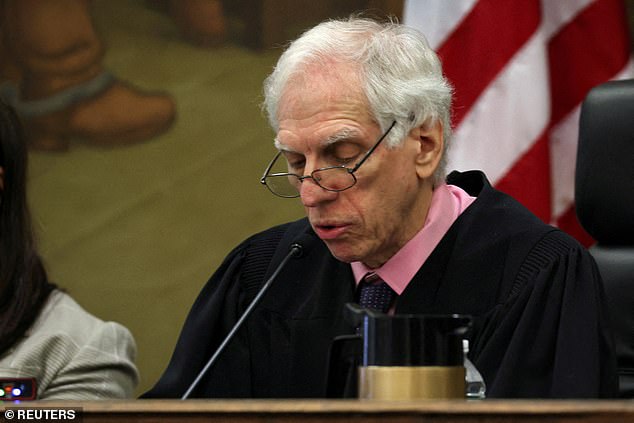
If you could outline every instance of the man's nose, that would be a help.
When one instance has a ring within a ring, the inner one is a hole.
[[[314,179],[309,177],[304,179],[299,187],[300,196],[302,203],[305,207],[314,207],[324,202],[331,201],[337,197],[338,193],[336,192],[326,190],[317,184]]]

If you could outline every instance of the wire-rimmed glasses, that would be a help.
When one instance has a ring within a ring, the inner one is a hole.
[[[277,196],[285,198],[296,198],[300,196],[299,189],[302,182],[306,179],[311,179],[322,188],[329,191],[338,192],[346,190],[352,187],[356,184],[357,180],[355,173],[385,138],[396,123],[394,120],[390,126],[377,141],[355,165],[351,168],[347,167],[343,165],[326,167],[313,170],[311,174],[302,176],[292,173],[284,172],[270,173],[282,152],[278,152],[269,164],[260,180],[271,192]]]

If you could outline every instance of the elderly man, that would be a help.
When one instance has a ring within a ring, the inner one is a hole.
[[[328,350],[334,337],[351,332],[343,316],[344,303],[358,301],[367,274],[373,275],[373,286],[381,285],[389,313],[457,313],[473,315],[470,358],[483,375],[490,397],[604,397],[613,395],[616,388],[614,352],[606,321],[600,277],[592,259],[580,245],[562,232],[543,223],[513,199],[493,189],[481,172],[450,173],[445,179],[445,154],[450,138],[451,87],[443,77],[440,62],[420,33],[398,24],[354,18],[321,23],[290,45],[265,83],[265,101],[278,152],[261,180],[276,196],[301,198],[307,218],[256,234],[233,250],[205,287],[189,315],[167,371],[146,397],[177,397],[183,394],[262,285],[299,238],[313,237],[301,258],[289,261],[253,313],[193,392],[194,397],[324,397]]]

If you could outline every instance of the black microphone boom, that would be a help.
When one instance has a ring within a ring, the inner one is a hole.
[[[206,364],[180,399],[183,400],[188,398],[204,376],[215,362],[225,348],[246,319],[259,302],[271,285],[274,280],[290,259],[294,257],[298,258],[302,256],[304,252],[304,247],[299,240],[292,243],[288,253],[269,278],[261,288],[257,295],[251,302],[247,308]]]

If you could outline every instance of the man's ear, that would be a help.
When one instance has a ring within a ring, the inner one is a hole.
[[[419,178],[424,179],[428,179],[433,175],[439,164],[443,153],[444,139],[442,122],[438,121],[432,124],[428,122],[417,127],[412,130],[409,135],[417,144],[416,167]]]

